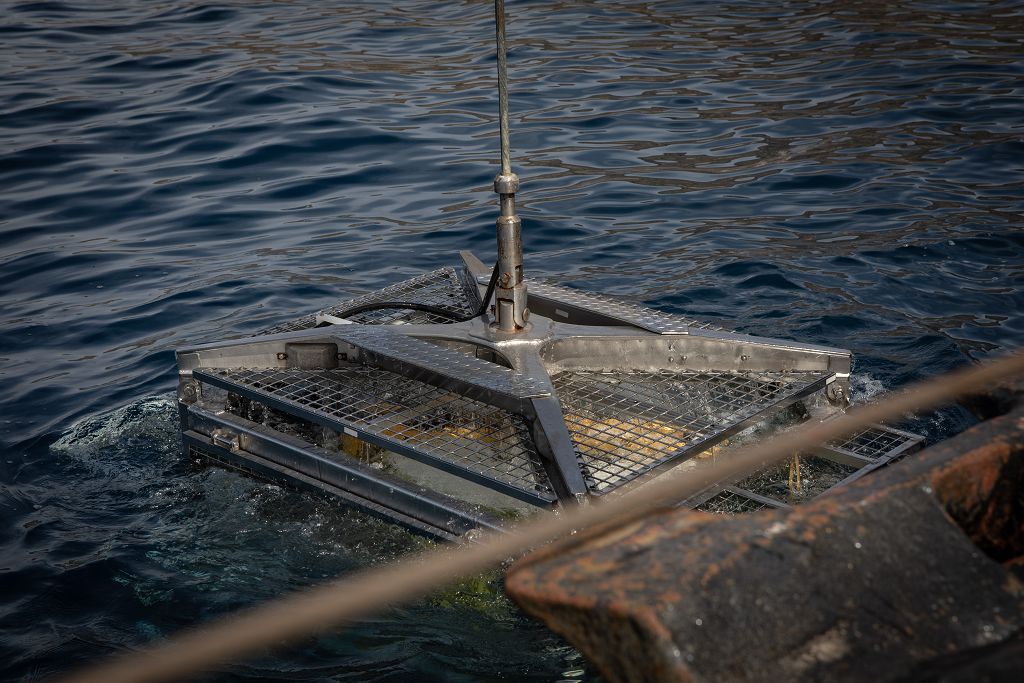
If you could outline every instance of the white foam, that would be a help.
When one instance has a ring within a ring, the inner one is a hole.
[[[851,375],[850,384],[851,401],[855,403],[866,403],[888,391],[882,381],[871,377],[870,375],[858,373]]]
[[[171,394],[159,396],[149,396],[109,412],[84,419],[75,424],[51,445],[51,451],[82,459],[86,459],[100,452],[135,449],[141,441],[157,446],[161,451],[165,447],[176,448],[178,439],[175,398]]]

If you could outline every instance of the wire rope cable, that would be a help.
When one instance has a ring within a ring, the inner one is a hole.
[[[419,311],[431,313],[449,318],[454,323],[467,321],[485,314],[496,285],[500,265],[496,262],[492,271],[486,290],[479,307],[476,311],[468,315],[462,312],[456,311],[433,305],[410,302],[390,301],[369,303],[346,309],[336,315],[341,318],[346,318],[360,313],[377,310],[398,309]]]

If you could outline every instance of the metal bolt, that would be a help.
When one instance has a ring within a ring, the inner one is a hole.
[[[277,360],[286,360],[288,357],[287,353],[281,352],[276,353]]]
[[[844,387],[836,383],[832,383],[826,390],[826,397],[834,404],[847,404]]]
[[[524,322],[528,321],[530,314],[530,312],[528,308],[524,308],[522,315],[522,318]]]

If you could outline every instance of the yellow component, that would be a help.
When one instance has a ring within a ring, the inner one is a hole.
[[[789,472],[788,487],[791,495],[797,495],[802,493],[802,479],[800,469],[800,454],[794,454],[789,465]]]
[[[612,417],[596,420],[576,415],[568,415],[566,419],[570,427],[577,445],[589,455],[604,458],[612,457],[617,458],[626,454],[654,459],[658,459],[685,446],[692,433],[674,426],[660,421],[637,418],[622,420]]]
[[[430,432],[403,424],[399,424],[381,431],[383,435],[395,438],[402,441],[415,440],[422,440],[424,436]]]
[[[359,458],[363,456],[365,444],[357,438],[348,435],[343,432],[340,436],[340,447],[343,452],[352,457]]]
[[[613,484],[620,478],[635,473],[638,468],[653,464],[665,457],[685,447],[699,435],[683,427],[660,421],[637,418],[623,420],[613,417],[594,419],[575,414],[567,414],[566,421],[577,447],[585,456],[603,461],[591,468],[591,476],[596,480],[599,491]],[[700,453],[697,457],[703,459],[714,457],[728,445],[724,441]]]
[[[450,427],[444,429],[444,433],[453,436],[474,441],[478,441],[486,443],[495,443],[494,430],[485,425],[479,425],[471,428],[462,426]]]
[[[413,440],[424,441],[436,436],[447,436],[492,444],[497,441],[496,436],[501,434],[500,425],[494,425],[493,421],[455,425],[443,425],[436,427],[419,424],[415,425],[399,424],[387,428],[382,431],[383,435],[406,441]]]

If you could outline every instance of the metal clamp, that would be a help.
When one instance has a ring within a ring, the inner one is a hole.
[[[494,177],[494,192],[500,195],[514,194],[519,191],[520,183],[519,177],[514,173],[502,173]]]

